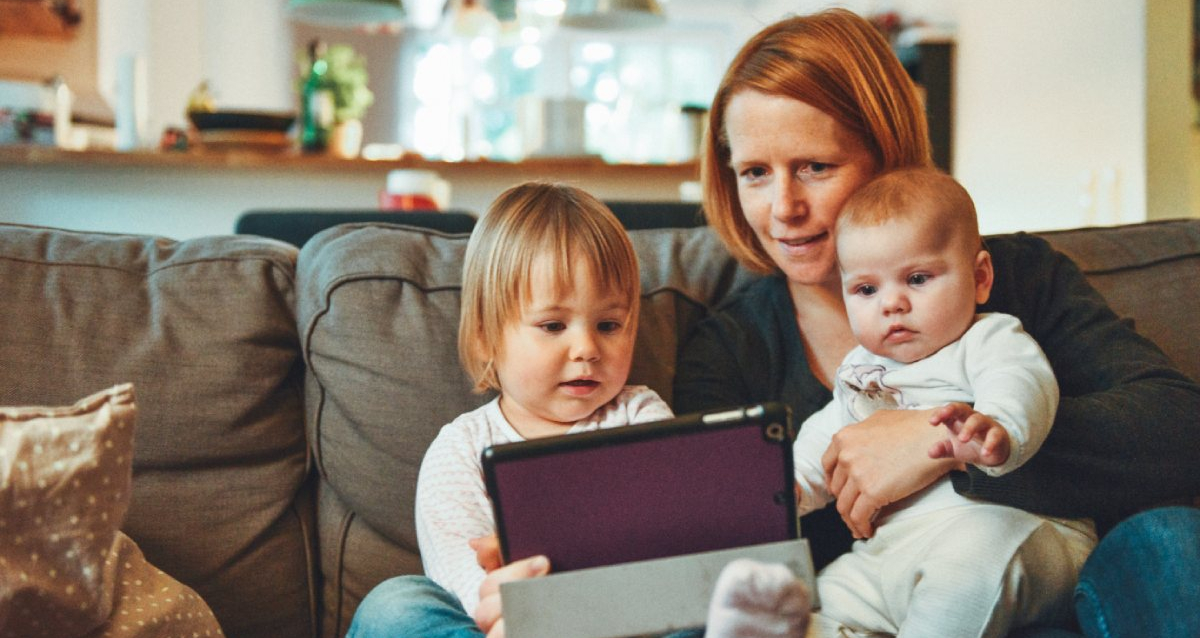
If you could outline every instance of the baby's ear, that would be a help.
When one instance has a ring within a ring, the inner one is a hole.
[[[980,250],[975,257],[974,275],[975,283],[975,300],[977,304],[984,304],[989,298],[994,276],[992,260],[990,254],[987,250]]]

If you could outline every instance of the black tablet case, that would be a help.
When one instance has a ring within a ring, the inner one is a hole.
[[[796,539],[797,528],[792,455],[794,432],[788,408],[776,402],[723,411],[692,414],[663,421],[493,446],[483,452],[482,461],[505,563],[540,554],[547,555],[557,572]]]

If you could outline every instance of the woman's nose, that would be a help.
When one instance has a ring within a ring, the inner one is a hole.
[[[802,199],[803,195],[801,188],[791,179],[781,179],[776,181],[772,199],[772,216],[779,221],[787,221],[799,215],[803,209]]]

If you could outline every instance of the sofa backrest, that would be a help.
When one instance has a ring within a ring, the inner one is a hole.
[[[1200,339],[1191,331],[1196,329],[1200,308],[1200,219],[1179,219],[1120,226],[1088,228],[1038,233],[1056,248],[1072,258],[1119,316],[1132,320],[1137,331],[1152,340],[1170,356],[1174,364],[1195,380],[1200,380]]]
[[[492,397],[470,393],[471,383],[459,365],[456,346],[462,262],[468,236],[386,225],[354,224],[323,232],[309,241],[301,252],[297,271],[301,286],[297,312],[308,371],[306,389],[309,435],[320,480],[318,507],[325,618],[324,636],[341,636],[359,602],[375,584],[393,575],[422,573],[413,523],[414,486],[423,454],[441,426]],[[649,385],[669,401],[678,341],[711,305],[750,278],[737,267],[707,228],[632,231],[631,236],[640,259],[643,296],[636,355],[630,381]]]
[[[178,242],[150,237],[80,232],[0,224],[0,405],[69,405],[94,392],[124,382],[133,382],[137,408],[131,504],[123,528],[155,566],[195,589],[208,603],[229,638],[315,635],[314,588],[308,566],[314,516],[296,501],[307,476],[302,404],[302,372],[294,313],[296,249],[270,240],[223,237]]]

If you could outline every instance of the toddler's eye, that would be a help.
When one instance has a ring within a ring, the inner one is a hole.
[[[924,273],[916,273],[909,276],[908,281],[910,285],[918,286],[927,283],[931,279],[931,275]]]
[[[621,328],[620,322],[614,321],[600,321],[597,326],[600,331],[604,333],[611,333],[619,331]]]
[[[565,324],[558,321],[550,321],[538,325],[544,331],[553,333],[555,332],[559,332],[565,329]]]
[[[876,293],[878,289],[873,285],[867,284],[863,284],[858,286],[854,289],[854,293],[858,295],[868,297]]]

